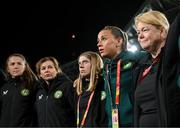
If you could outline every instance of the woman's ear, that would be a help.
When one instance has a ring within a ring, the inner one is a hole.
[[[7,73],[9,73],[9,68],[7,66],[6,71],[7,69]]]
[[[121,49],[123,45],[123,41],[122,37],[118,37],[117,40],[116,48],[117,47],[121,47]]]
[[[161,27],[160,29],[161,33],[161,36],[163,40],[166,40],[168,32],[164,29],[166,28]]]

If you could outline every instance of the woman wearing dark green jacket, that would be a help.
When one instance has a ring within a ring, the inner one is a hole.
[[[108,113],[109,123],[109,127],[116,126],[132,126],[133,122],[133,88],[132,71],[134,66],[140,55],[130,52],[126,51],[127,37],[126,33],[121,30],[120,28],[113,26],[106,26],[99,32],[98,37],[98,44],[97,44],[99,51],[101,55],[104,59],[104,72],[105,86],[105,90],[107,94],[106,107],[106,112]]]

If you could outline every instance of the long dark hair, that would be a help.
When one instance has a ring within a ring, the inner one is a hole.
[[[25,63],[25,69],[22,75],[23,76],[20,76],[23,80],[24,81],[23,86],[27,87],[25,88],[30,88],[36,83],[34,83],[37,78],[35,74],[31,68],[30,67],[25,58],[22,54],[16,53],[11,54],[8,58],[7,58],[5,66],[5,72],[10,79],[11,76],[8,71],[8,63],[10,58],[13,57],[20,57]]]

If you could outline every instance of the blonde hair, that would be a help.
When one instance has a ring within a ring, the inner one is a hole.
[[[90,79],[89,85],[87,91],[93,91],[96,87],[98,80],[98,75],[100,75],[102,71],[103,66],[103,62],[100,56],[96,52],[88,51],[83,53],[78,57],[78,61],[80,57],[83,56],[87,57],[90,60],[91,64]],[[76,91],[78,95],[82,94],[82,79],[80,75],[79,76],[74,82],[74,86],[76,87]]]
[[[156,11],[152,10],[147,12],[141,13],[135,17],[135,25],[137,28],[138,23],[141,22],[154,25],[155,26],[158,28],[163,27],[165,29],[166,33],[168,33],[169,27],[169,23],[165,15],[162,13],[158,11]]]
[[[47,61],[51,61],[54,65],[55,68],[58,73],[62,73],[62,71],[60,67],[59,68],[59,64],[56,58],[51,56],[47,56],[49,57],[44,57],[39,60],[36,64],[36,69],[37,75],[40,79],[40,68],[42,64],[43,63]]]

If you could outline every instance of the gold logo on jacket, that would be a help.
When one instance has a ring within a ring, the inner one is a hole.
[[[24,96],[28,96],[30,92],[29,91],[28,89],[25,89],[21,90],[21,95]]]
[[[61,98],[63,94],[61,90],[57,90],[54,94],[54,98],[57,98],[55,99]]]

